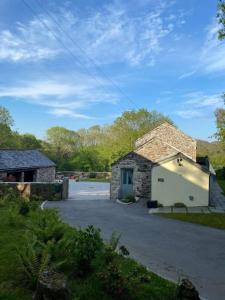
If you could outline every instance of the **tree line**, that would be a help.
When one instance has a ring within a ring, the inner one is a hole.
[[[155,111],[149,111],[145,109],[126,111],[111,124],[102,126],[96,125],[89,128],[82,128],[76,131],[58,126],[50,128],[46,132],[46,140],[37,139],[34,134],[21,134],[13,130],[13,126],[14,122],[8,110],[4,107],[0,107],[0,148],[23,149],[38,149],[43,152],[56,163],[58,170],[100,171],[110,171],[112,163],[120,157],[133,150],[135,142],[137,139],[163,122],[166,121],[174,125],[173,121],[167,116]],[[216,135],[218,142],[211,143],[200,141],[198,143],[198,155],[208,155],[211,159],[215,167],[221,167],[225,166],[225,152],[224,148],[225,136],[225,110],[220,109],[216,111],[216,116],[218,131]]]

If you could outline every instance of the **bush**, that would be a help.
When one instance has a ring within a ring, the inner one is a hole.
[[[11,206],[11,208],[10,206],[8,210],[7,217],[8,225],[13,226],[20,227],[24,225],[24,221],[22,216],[20,213],[19,215],[18,206]]]
[[[128,195],[123,199],[122,200],[123,202],[128,203],[135,203],[136,201],[134,196],[132,195]]]
[[[100,273],[99,276],[100,279],[104,290],[111,296],[116,299],[121,300],[126,300],[130,299],[130,287],[128,278],[123,275],[123,274],[115,263],[110,263],[106,269],[106,270]]]
[[[85,230],[81,230],[81,229],[74,234],[70,241],[68,257],[71,270],[73,274],[77,275],[82,277],[87,275],[91,270],[91,265],[98,252],[100,252],[103,248],[103,242],[100,236],[100,230],[96,229],[92,226],[88,226]]]
[[[54,210],[44,209],[46,210],[40,210],[32,212],[30,221],[27,226],[29,230],[31,230],[37,237],[39,241],[46,244],[48,241],[53,240],[56,242],[63,238],[65,232],[68,227],[69,226],[65,224],[60,220],[58,215],[56,211]]]
[[[30,207],[28,203],[24,201],[20,203],[19,208],[19,213],[24,216],[25,216],[29,213],[30,209]]]
[[[36,287],[40,274],[47,268],[49,267],[50,263],[50,259],[49,248],[40,243],[35,235],[28,233],[24,236],[24,241],[23,246],[18,249],[17,250],[18,257],[19,259],[21,271],[24,277],[25,282],[29,287],[34,288]]]

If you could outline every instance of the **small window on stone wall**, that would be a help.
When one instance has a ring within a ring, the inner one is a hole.
[[[194,200],[194,196],[189,196],[189,200],[192,201]]]
[[[158,178],[158,182],[164,182],[164,178]]]

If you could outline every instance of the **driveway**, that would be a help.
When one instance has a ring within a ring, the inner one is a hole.
[[[110,187],[109,183],[93,182],[75,182],[74,180],[70,180],[69,185],[69,200],[109,200],[109,191]]]
[[[196,286],[203,298],[211,300],[220,300],[225,299],[225,231],[188,223],[163,218],[153,215],[149,215],[147,210],[138,204],[126,205],[119,204],[106,200],[93,200],[97,198],[91,196],[88,201],[87,194],[85,200],[53,202],[47,202],[46,207],[57,207],[61,215],[64,220],[73,226],[79,226],[84,227],[88,225],[93,224],[101,229],[103,238],[108,239],[114,230],[122,234],[121,243],[127,246],[130,252],[131,256],[159,275],[172,280],[177,280],[183,276],[188,277]],[[98,192],[98,185],[95,187]]]

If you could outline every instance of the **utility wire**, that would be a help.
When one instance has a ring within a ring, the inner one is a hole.
[[[107,93],[108,93],[108,90],[106,88],[98,78],[89,72],[89,71],[79,60],[73,53],[64,43],[50,28],[40,17],[35,11],[25,0],[21,0],[24,4],[37,18],[47,31],[49,31],[58,42],[71,56],[77,65],[78,65],[85,69],[86,74],[91,77],[102,86]],[[116,104],[122,108],[122,110],[128,111],[127,110],[127,108],[119,103]]]
[[[44,7],[40,0],[36,0],[36,1],[42,9],[48,16],[56,25],[60,30],[75,46],[77,48],[82,52],[95,67],[98,71],[98,72],[102,74],[102,76],[106,78],[124,97],[135,107],[137,107],[135,102],[127,96],[121,88],[104,72],[97,64],[94,59],[92,59],[84,49],[72,38],[70,34],[69,35],[63,27],[63,26],[59,24],[59,23],[52,14],[53,13],[50,13],[48,9]]]
[[[32,12],[32,14],[36,16],[36,17],[46,30],[50,32],[52,35],[63,48],[68,52],[75,62],[75,63],[83,68],[87,74],[87,75],[91,77],[97,82],[108,92],[105,87],[99,80],[97,77],[90,73],[88,69],[84,66],[74,54],[64,43],[51,29],[40,17],[32,7],[25,1],[27,0],[21,0],[24,5]],[[119,103],[117,103],[122,109],[127,111],[127,108],[126,108]]]

